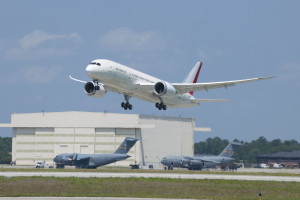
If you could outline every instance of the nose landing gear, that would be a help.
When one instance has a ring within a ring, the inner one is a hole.
[[[95,79],[92,81],[96,84],[95,89],[96,90],[100,90],[99,81],[100,80]]]

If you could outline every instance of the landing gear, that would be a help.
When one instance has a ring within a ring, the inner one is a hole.
[[[124,102],[121,103],[121,107],[125,109],[125,110],[130,109],[128,110],[132,110],[133,106],[129,103],[129,100],[131,97],[127,95],[124,95],[124,96],[126,103]]]
[[[127,109],[132,110],[133,107],[132,106],[129,102],[124,103],[124,102],[121,103],[121,107],[123,107],[126,111]]]
[[[167,107],[163,102],[162,98],[160,96],[156,96],[159,98],[160,102],[161,103],[155,103],[155,107],[159,109],[159,110],[163,110],[161,109],[166,110],[167,108]]]
[[[168,165],[168,170],[173,170],[173,165],[169,166]]]
[[[163,110],[161,109],[166,110],[167,108],[167,106],[162,102],[160,103],[156,103],[155,106],[157,108],[160,110]]]
[[[92,81],[96,84],[95,89],[96,90],[100,90],[99,81],[100,80],[95,79]]]

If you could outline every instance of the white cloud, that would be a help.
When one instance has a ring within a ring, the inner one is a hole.
[[[61,75],[62,71],[62,67],[57,65],[55,66],[48,67],[42,66],[36,66],[24,67],[20,69],[16,70],[12,73],[6,74],[1,74],[0,77],[0,81],[1,83],[10,84],[17,84],[21,82],[34,83],[44,84],[49,83],[55,80]]]
[[[81,38],[80,37],[77,33],[71,33],[70,35],[66,35],[62,34],[61,35],[57,34],[49,34],[43,31],[38,30],[36,31],[35,31],[26,35],[19,40],[19,43],[22,48],[32,48],[37,47],[43,43],[47,41],[65,39],[73,40],[76,42],[80,42]]]
[[[81,42],[81,37],[77,33],[65,34],[49,34],[43,31],[37,30],[22,37],[18,42],[19,45],[17,47],[8,49],[3,52],[3,57],[8,59],[21,60],[36,59],[57,57],[61,57],[73,55],[75,53],[78,46],[74,46],[74,43],[77,44]],[[1,46],[1,40],[0,42],[0,48]]]
[[[28,49],[18,48],[10,49],[5,52],[3,56],[6,58],[11,59],[23,60],[32,59],[39,59],[53,57],[61,57],[68,56],[74,54],[74,50],[72,49],[59,49],[55,47],[51,47],[47,48],[40,48]]]
[[[102,36],[100,39],[100,45],[109,50],[116,51],[144,51],[159,50],[164,48],[166,44],[166,40],[162,37],[162,35],[157,32],[153,31],[149,31],[141,32],[140,33],[128,28],[121,28],[110,31]]]

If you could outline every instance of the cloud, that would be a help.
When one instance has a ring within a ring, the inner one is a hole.
[[[55,80],[61,75],[62,71],[62,67],[58,65],[49,67],[41,66],[34,66],[26,67],[16,70],[12,73],[6,74],[2,74],[0,77],[1,78],[0,82],[7,84],[17,84],[20,82],[34,83],[45,84],[49,83]]]
[[[43,31],[38,30],[31,33],[27,34],[18,40],[18,47],[8,49],[3,53],[3,57],[9,59],[20,60],[37,59],[41,59],[52,57],[61,57],[73,55],[76,51],[77,46],[74,47],[74,43],[77,44],[81,42],[81,37],[77,33],[65,34],[49,34]],[[69,41],[72,44],[68,44]]]
[[[69,49],[63,48],[65,49],[61,49],[54,47],[50,47],[46,48],[28,49],[19,48],[15,48],[7,50],[4,54],[4,57],[10,59],[24,60],[31,59],[40,59],[52,57],[60,57],[69,56],[74,54],[74,50],[73,49]]]
[[[81,40],[80,36],[76,33],[71,33],[70,35],[66,35],[62,34],[63,35],[55,34],[49,34],[43,31],[37,30],[22,37],[19,41],[19,43],[22,48],[32,48],[37,47],[43,43],[47,41],[65,39],[72,40],[76,42],[80,42]]]
[[[112,30],[105,34],[100,38],[100,45],[104,48],[108,50],[115,51],[144,51],[159,50],[163,49],[166,45],[166,41],[160,33],[153,31],[137,32],[131,29],[127,28],[121,28],[113,30]]]

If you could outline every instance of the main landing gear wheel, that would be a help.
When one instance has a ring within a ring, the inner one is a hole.
[[[128,110],[132,110],[133,106],[129,103],[129,99],[132,97],[125,95],[124,96],[126,103],[124,102],[121,103],[121,107],[125,109],[125,110],[130,109]]]
[[[133,106],[128,102],[124,103],[126,102],[122,102],[121,105],[121,107],[125,109],[125,110],[130,109],[128,110],[132,110]]]
[[[160,110],[163,110],[161,109],[166,110],[167,108],[167,106],[165,104],[161,103],[156,103],[155,106],[157,108]]]

